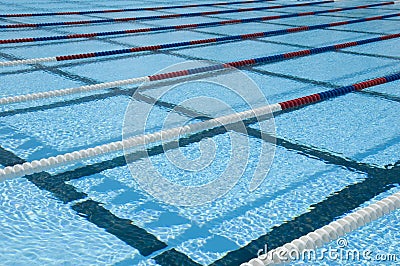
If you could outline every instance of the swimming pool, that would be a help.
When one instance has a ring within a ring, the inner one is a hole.
[[[4,182],[0,182],[1,198],[0,260],[7,265],[239,265],[257,257],[259,250],[276,248],[399,191],[399,103],[398,80],[376,83],[358,92],[315,94],[386,76],[395,75],[400,71],[400,45],[398,36],[375,38],[399,33],[399,16],[371,18],[400,13],[399,4],[382,1],[299,1],[279,0],[211,6],[63,15],[0,17],[2,25],[79,21],[223,11],[219,13],[163,18],[136,19],[123,22],[74,23],[70,25],[1,27],[0,40],[76,35],[53,40],[33,39],[0,42],[0,118],[0,163],[3,168],[121,141],[137,136],[204,122],[210,119],[272,104],[265,112],[269,114],[280,103],[288,109],[258,123],[254,121],[226,130],[220,127],[205,128],[180,136],[179,144],[172,141],[163,147],[158,140],[146,146],[147,152],[140,145],[75,160],[69,163],[47,165],[45,171],[38,166],[36,174],[19,177],[7,174]],[[333,241],[322,248],[337,249],[340,243],[345,250],[371,251],[373,255],[398,255],[386,261],[325,258],[312,261],[312,265],[393,265],[400,262],[400,214],[398,210],[345,235],[344,244]],[[72,1],[4,1],[0,2],[0,14],[121,9],[172,5],[167,1]],[[215,186],[210,191],[193,191],[193,202],[209,199],[200,205],[190,207],[190,200],[159,186],[142,187],[154,174],[148,163],[169,181],[186,186],[202,186],[222,176],[229,162],[234,162],[226,178],[237,177],[233,182],[224,182],[213,198]],[[256,172],[266,175],[255,191],[248,190]],[[68,88],[81,88],[59,95],[41,93]],[[212,23],[183,29],[177,25]],[[165,191],[167,196],[181,202],[171,202],[159,196]],[[109,32],[95,37],[75,34]],[[315,96],[292,102],[286,101],[309,95]],[[182,70],[186,71],[164,76],[158,74]],[[263,31],[263,36],[241,36]],[[236,12],[241,8],[259,8],[251,11]],[[218,1],[191,1],[196,5]],[[379,3],[375,7],[349,8]],[[136,29],[136,33],[111,32]],[[52,58],[31,62],[17,60]],[[142,77],[128,82],[106,83]],[[185,1],[174,1],[174,5],[186,5]],[[347,44],[341,50],[331,45]],[[109,53],[91,54],[103,51],[120,51]],[[64,60],[57,60],[57,56],[69,56]]]

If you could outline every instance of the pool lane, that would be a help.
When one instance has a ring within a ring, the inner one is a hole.
[[[44,16],[49,16],[72,15],[81,15],[101,13],[114,13],[134,11],[142,11],[166,9],[189,8],[196,7],[200,7],[220,5],[244,4],[261,2],[274,1],[275,0],[250,0],[245,1],[225,2],[217,2],[202,4],[177,5],[173,6],[164,6],[144,7],[136,8],[114,9],[99,10],[79,11],[63,11],[57,12],[39,13],[5,14],[0,14],[0,17],[21,17]]]
[[[128,218],[128,216],[135,217],[146,217],[152,222],[147,221],[147,225],[145,224],[142,226],[148,228],[153,228],[152,233],[165,240],[166,235],[177,236],[181,235],[182,230],[186,232],[186,241],[183,235],[181,239],[184,244],[179,245],[180,240],[176,240],[176,245],[171,243],[171,248],[157,256],[157,262],[168,264],[168,259],[172,259],[175,254],[184,260],[186,255],[177,255],[180,254],[190,254],[191,259],[200,262],[212,261],[221,257],[221,255],[229,251],[242,247],[245,242],[257,238],[251,226],[246,225],[246,220],[250,219],[257,222],[260,226],[268,227],[267,225],[273,226],[275,223],[278,224],[282,223],[282,217],[288,217],[288,219],[299,214],[298,206],[288,207],[288,211],[280,216],[275,220],[267,221],[262,217],[270,217],[268,212],[263,214],[262,210],[267,209],[274,205],[278,206],[284,202],[285,197],[283,196],[281,201],[277,201],[269,202],[266,206],[262,206],[255,211],[247,210],[244,204],[242,209],[234,207],[237,212],[234,211],[230,214],[232,219],[224,223],[222,227],[215,223],[215,231],[211,231],[219,234],[219,237],[209,238],[200,236],[197,238],[193,238],[191,232],[195,232],[196,230],[191,231],[185,230],[187,223],[185,220],[175,220],[174,230],[165,232],[166,228],[161,225],[165,224],[167,221],[171,221],[171,216],[167,216],[163,208],[159,208],[150,202],[143,204],[141,202],[129,201],[129,197],[135,197],[135,195],[128,193],[132,190],[125,186],[131,183],[123,177],[129,177],[129,171],[122,175],[123,170],[118,167],[113,171],[106,171],[101,173],[101,175],[96,175],[78,178],[73,184],[81,190],[84,190],[90,193],[90,197],[106,203],[106,207],[119,216]],[[292,94],[290,93],[304,94],[299,91],[305,86],[309,86],[305,88],[311,92],[319,90],[322,87],[315,87],[313,88],[312,83],[303,83],[299,80],[292,80],[273,78],[270,76],[260,76],[259,72],[251,72],[255,78],[257,76],[262,84],[273,82],[277,85],[274,86],[274,90],[283,89],[287,91],[286,99],[290,99]],[[276,177],[276,182],[286,179],[292,169],[295,168],[296,162],[299,165],[306,165],[302,156],[294,153],[293,156],[285,158],[291,158],[293,164],[290,166],[286,166],[284,161],[276,165],[277,169],[273,172]],[[331,187],[332,191],[326,191],[324,196],[315,193],[314,204],[322,198],[329,194],[340,190],[340,186],[344,187],[350,183],[362,180],[362,176],[355,175],[354,178],[345,171],[344,171],[342,176],[342,184],[339,179],[335,179],[338,183],[336,187]],[[323,163],[317,165],[322,168],[317,167],[311,168],[318,160],[307,159],[310,171],[302,174],[300,166],[294,175],[295,177],[302,176],[308,176],[312,179],[314,171],[318,174],[318,170],[324,169]],[[118,67],[115,69],[112,68],[112,62],[108,62],[110,66],[107,71],[111,71],[115,77],[129,76],[129,69],[127,66],[125,71],[116,72],[122,69]],[[329,80],[329,77],[325,78],[321,77],[318,81],[319,83],[328,81],[334,84],[340,83],[340,78],[343,73],[338,73],[335,80]],[[111,77],[103,77],[104,75],[93,73],[95,69],[93,65],[93,70],[91,74],[89,69],[85,72],[85,76],[97,75],[101,79],[113,78]],[[321,176],[320,183],[316,183],[320,186],[324,186],[323,180],[322,176],[331,181],[334,175],[328,173]],[[130,204],[138,204],[142,204],[140,208],[132,212],[128,212]],[[118,165],[118,161],[111,161],[109,164],[106,160],[104,164],[100,162],[99,166],[105,167],[114,165]],[[394,160],[392,157],[388,156],[379,163],[383,165]],[[379,63],[377,67],[382,67],[385,62],[371,60],[367,65]],[[304,203],[304,212],[308,208],[310,204],[313,204],[313,200],[309,199],[310,201]],[[129,265],[129,263],[136,262],[137,265],[142,260],[129,260],[125,260],[125,265]],[[289,156],[285,147],[280,151],[283,157]],[[390,93],[393,89],[389,86],[383,86],[386,92]],[[391,180],[382,180],[382,182],[378,182],[383,187]],[[199,221],[207,221],[207,216],[205,215],[198,218]],[[246,212],[246,215],[242,218],[237,218],[240,212]],[[225,249],[219,249],[215,246],[222,246],[222,244],[226,244],[227,248]],[[365,78],[372,77],[373,71],[372,68],[370,74],[365,74]],[[257,204],[266,203],[261,196]],[[277,94],[276,97],[285,98],[285,94]],[[199,247],[201,251],[200,253],[193,252],[197,247]],[[236,228],[234,232],[229,233],[228,228]],[[270,186],[274,186],[277,188],[281,187],[275,183],[273,184],[269,183]],[[305,78],[312,79],[311,77],[300,75],[300,77],[304,77],[303,82],[305,82]],[[291,86],[292,91],[290,91],[289,86],[278,86],[281,84],[286,84]],[[88,167],[84,169],[91,169],[91,171],[95,171],[96,167]],[[101,93],[109,94],[110,96],[116,94],[105,91]],[[300,189],[295,193],[305,193],[307,192]],[[314,71],[320,65],[316,65],[314,69],[310,67],[310,71]],[[266,86],[265,91],[269,93],[270,86]],[[73,176],[75,172],[72,168],[69,174]],[[337,172],[336,167],[331,173],[343,173],[341,172]],[[163,58],[172,59],[171,54]],[[219,209],[214,207],[214,212],[218,213]],[[211,234],[207,231],[212,229],[205,229],[205,234]],[[315,156],[322,157],[321,153],[313,155]],[[176,219],[182,215],[172,216]],[[69,175],[65,174],[63,178],[68,178]],[[358,165],[357,161],[354,161],[353,165]],[[81,175],[85,175],[85,171],[82,170]],[[112,181],[118,178],[118,182],[116,183]],[[213,213],[205,209],[205,213]],[[177,249],[184,253],[176,253]],[[263,232],[268,231],[268,228],[264,228]],[[125,59],[127,64],[129,64],[129,59]],[[249,236],[250,239],[247,239],[242,236]],[[310,147],[305,146],[306,152]],[[232,227],[235,220],[237,224],[233,227]],[[122,59],[113,60],[114,63]],[[85,71],[83,65],[80,70]],[[256,211],[260,215],[254,216]],[[159,160],[163,161],[161,154]],[[62,106],[58,105],[59,107],[54,106],[54,108],[59,108]],[[330,187],[330,182],[325,187]],[[75,98],[79,102],[79,96]],[[82,108],[82,111],[86,111],[86,108]],[[184,210],[180,210],[178,213],[184,212]],[[168,239],[168,243],[174,240]],[[381,73],[386,72],[383,68]],[[358,97],[353,100],[359,101]],[[165,206],[166,210],[172,211]],[[107,123],[105,118],[103,124]],[[22,145],[20,152],[24,149]],[[40,103],[37,109],[40,110]],[[190,241],[191,238],[196,240],[194,241]],[[388,68],[390,68],[390,63],[388,63]],[[281,213],[277,209],[276,213]],[[211,222],[209,226],[214,226]],[[240,227],[243,231],[238,231]],[[209,258],[204,261],[204,257]],[[112,189],[107,189],[108,187],[112,187]],[[365,101],[370,98],[366,97]],[[352,208],[349,204],[347,207]],[[365,56],[362,60],[366,60]],[[290,192],[291,188],[287,188]],[[367,194],[364,198],[368,198]],[[292,202],[296,202],[294,198]],[[148,212],[144,211],[148,208]],[[188,217],[191,213],[187,213]],[[378,99],[376,104],[379,104]],[[313,151],[318,153],[318,150]],[[344,175],[348,178],[343,178]],[[359,191],[362,191],[361,186]],[[289,141],[292,143],[293,139]],[[292,146],[285,146],[289,148]],[[279,231],[277,233],[273,233],[278,235]],[[74,101],[75,97],[71,100]],[[89,64],[85,66],[91,66]],[[121,90],[119,93],[123,93]],[[120,100],[118,97],[116,100]],[[351,111],[349,106],[349,112]],[[307,184],[313,184],[311,182]],[[80,176],[76,174],[77,177]],[[226,262],[230,260],[225,260]]]
[[[82,24],[114,23],[119,22],[139,21],[150,20],[165,19],[181,17],[188,17],[205,16],[219,14],[243,12],[259,10],[266,10],[271,9],[286,8],[284,7],[311,5],[323,3],[334,2],[331,0],[324,1],[285,5],[287,6],[278,5],[280,6],[271,6],[261,7],[247,8],[227,10],[221,10],[200,12],[196,12],[180,14],[174,14],[150,16],[131,17],[104,19],[93,20],[71,21],[56,22],[38,23],[14,24],[0,25],[0,28],[8,29],[11,28],[39,27],[64,26]],[[373,4],[369,5],[370,7],[377,6],[394,4],[394,2],[385,2],[383,3]]]
[[[89,38],[105,36],[130,34],[135,33],[148,32],[168,30],[180,30],[188,28],[208,27],[215,26],[219,26],[227,24],[247,23],[252,22],[263,21],[267,20],[267,17],[262,17],[260,18],[255,18],[235,20],[227,20],[223,21],[206,23],[196,24],[185,24],[169,26],[150,28],[144,28],[125,30],[120,31],[100,32],[77,34],[62,35],[31,38],[28,37],[15,39],[8,39],[0,40],[0,44],[17,43],[29,42],[48,41],[60,40],[64,39],[85,38]],[[375,20],[384,19],[393,17],[397,17],[399,13],[395,14],[390,14],[382,16],[378,16],[365,18],[357,20],[344,21],[333,23],[325,24],[319,24],[325,26],[318,26],[321,28],[332,26],[337,26],[356,23]],[[310,31],[313,27],[317,28],[317,24],[312,26],[308,26]],[[295,17],[297,15],[292,15]],[[271,35],[274,33],[270,33]]]

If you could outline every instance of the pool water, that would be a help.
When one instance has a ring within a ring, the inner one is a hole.
[[[184,137],[179,144],[165,152],[159,142],[148,146],[146,155],[139,147],[128,151],[128,164],[122,151],[53,168],[38,174],[7,180],[0,183],[0,261],[6,265],[239,265],[257,256],[257,251],[265,246],[276,248],[369,204],[400,191],[400,103],[399,80],[278,114],[273,119],[247,125],[247,132],[210,130]],[[228,71],[212,73],[201,82],[194,79],[180,85],[162,83],[131,85],[33,101],[0,106],[0,165],[4,167],[97,146],[122,139],[123,134],[138,135],[142,130],[136,122],[146,115],[143,110],[151,107],[144,132],[154,132],[204,120],[202,116],[215,117],[287,100],[400,72],[400,39],[396,38],[324,53],[246,67],[234,73]],[[0,97],[5,97],[81,86],[150,75],[172,69],[186,69],[199,64],[223,63],[372,38],[400,32],[400,17],[241,41],[212,43],[113,56],[0,68]],[[368,8],[266,21],[102,37],[40,42],[0,44],[0,61],[6,61],[92,52],[211,38],[335,22],[389,14],[400,13],[400,4],[393,4]],[[336,2],[307,6],[167,19],[49,27],[1,29],[0,39],[50,36],[186,24],[279,15],[379,3],[375,0],[344,0]],[[235,156],[240,179],[219,197],[199,206],[180,206],[166,203],[142,188],[137,179],[151,174],[145,162],[146,157],[170,181],[186,186],[207,184],[222,175],[231,159]],[[397,261],[358,261],[323,259],[311,265],[396,265],[400,263],[400,214],[398,210],[347,235],[348,248],[371,251],[375,254],[397,254]],[[0,0],[0,14],[113,9],[188,4],[184,1],[111,1],[61,0],[20,1]],[[0,18],[0,24],[39,23],[160,15],[303,3],[303,1],[278,0],[243,4],[80,15]],[[177,166],[174,155],[202,166],[194,172]],[[255,191],[248,190],[253,175],[261,169],[266,176]],[[219,84],[225,80],[241,88],[241,96]],[[263,158],[262,147],[268,148],[271,162],[257,169]],[[277,136],[273,145],[260,136],[262,132]],[[323,247],[336,248],[335,241]],[[253,94],[252,85],[262,94]],[[198,0],[189,3],[211,3]],[[292,265],[304,265],[301,260]]]

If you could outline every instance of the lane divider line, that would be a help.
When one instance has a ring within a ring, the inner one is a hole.
[[[147,134],[132,137],[121,141],[117,141],[101,145],[95,147],[72,152],[60,155],[6,167],[0,170],[0,181],[24,176],[54,168],[60,166],[110,153],[161,141],[165,141],[179,138],[183,136],[222,126],[226,126],[251,119],[258,118],[271,114],[277,113],[290,108],[298,108],[350,93],[397,80],[400,80],[400,71],[393,74],[338,88],[282,102],[264,106],[258,108],[223,116],[200,122]]]
[[[117,31],[100,32],[76,34],[63,35],[39,37],[28,37],[12,39],[0,39],[0,44],[20,43],[33,42],[38,42],[60,40],[64,40],[82,38],[89,38],[106,36],[117,35],[122,35],[147,32],[152,32],[168,30],[179,30],[191,28],[209,27],[230,24],[246,23],[270,20],[268,19],[272,17],[256,17],[252,18],[244,19],[227,20],[215,22],[211,22],[196,24],[183,24],[179,25],[145,28],[121,30]],[[339,26],[343,25],[374,20],[380,20],[398,16],[400,16],[400,13],[390,14],[346,21],[336,22],[328,24],[320,24],[320,28],[325,28],[321,25],[329,25],[325,27],[329,27]],[[325,10],[324,12],[337,12],[344,11],[341,9],[333,9],[329,10]],[[280,34],[280,30],[267,32],[269,34]],[[290,16],[301,16],[302,13],[297,13],[295,14],[290,14]],[[298,28],[293,28],[293,32],[296,29],[301,29],[301,27],[296,27]],[[273,17],[275,20],[276,18],[274,15]],[[308,26],[311,27],[317,27],[315,26]]]
[[[326,244],[360,228],[396,210],[400,209],[400,192],[397,192],[379,201],[350,214],[349,214],[344,217],[332,222],[327,225],[280,247],[272,250],[258,258],[255,258],[246,263],[241,264],[241,266],[260,266],[269,265],[286,264],[291,261],[290,254],[300,254],[307,249],[308,250],[314,250]]]
[[[277,35],[289,34],[304,31],[309,31],[313,30],[339,26],[348,24],[357,23],[375,20],[383,19],[383,15],[374,17],[345,21],[308,26],[304,26],[272,31],[251,33],[221,37],[195,40],[172,43],[152,45],[128,48],[113,50],[66,55],[42,58],[37,58],[0,62],[0,67],[14,66],[24,64],[33,64],[47,62],[65,61],[108,56],[126,54],[147,51],[156,51],[156,50],[173,48],[190,46],[195,45],[211,43],[218,43],[230,41],[240,41],[248,39],[262,38]],[[386,15],[385,18],[390,17],[395,17],[400,16],[400,12],[396,14]]]
[[[19,17],[26,17],[47,16],[73,15],[99,14],[100,13],[115,13],[137,11],[151,11],[181,8],[205,7],[210,6],[231,5],[240,4],[249,4],[261,2],[265,2],[276,1],[274,0],[247,0],[245,1],[223,2],[210,3],[202,4],[176,5],[170,6],[146,7],[132,8],[119,9],[97,10],[75,11],[48,12],[42,13],[30,13],[8,14],[0,14],[0,18]]]
[[[243,12],[264,10],[268,10],[292,7],[307,6],[329,3],[335,2],[335,0],[325,0],[327,1],[313,2],[309,2],[297,4],[282,5],[262,7],[246,8],[237,9],[223,10],[200,12],[189,13],[173,14],[153,16],[133,17],[119,18],[103,19],[91,20],[73,21],[59,22],[37,23],[15,24],[0,25],[0,28],[6,28],[4,29],[14,28],[37,27],[60,26],[88,24],[108,23],[123,22],[136,21],[151,20],[166,19],[187,17],[206,16],[219,14],[238,13]],[[385,2],[361,6],[357,7],[358,8],[365,8],[396,4],[393,0],[389,2]],[[321,14],[320,11],[314,11],[310,12],[304,12],[303,15],[310,15]],[[343,10],[347,10],[356,9],[356,8],[337,8]],[[271,16],[274,17],[281,18],[285,18],[285,15],[281,15],[277,16]]]
[[[378,37],[343,43],[320,47],[279,54],[256,58],[242,60],[196,68],[177,71],[159,74],[128,79],[82,86],[80,87],[61,89],[49,91],[12,96],[0,98],[0,105],[31,101],[68,95],[73,94],[117,87],[132,84],[139,84],[145,82],[157,81],[175,78],[178,77],[194,75],[207,72],[217,71],[234,67],[237,68],[253,65],[267,63],[282,61],[290,59],[328,52],[350,47],[397,38],[400,38],[400,33],[387,35]],[[30,60],[22,60],[26,62]]]

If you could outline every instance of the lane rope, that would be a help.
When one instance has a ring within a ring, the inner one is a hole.
[[[0,25],[0,28],[6,28],[4,29],[14,28],[37,27],[57,26],[61,26],[86,24],[110,23],[121,22],[138,21],[149,20],[166,19],[188,17],[204,16],[220,14],[236,13],[243,12],[252,11],[267,10],[285,8],[291,7],[308,6],[335,2],[335,0],[325,0],[327,1],[313,2],[309,2],[297,4],[282,5],[262,7],[246,8],[237,9],[223,10],[200,12],[177,14],[173,14],[153,16],[132,17],[120,18],[89,20],[73,21],[59,22],[37,23],[15,24]],[[358,7],[359,8],[364,8],[380,6],[396,4],[392,1],[390,2],[385,2],[367,5]],[[319,10],[314,12],[303,12],[307,14],[319,14]],[[344,10],[350,10],[355,8],[338,8]],[[277,17],[284,18],[284,15]]]
[[[151,11],[181,8],[205,7],[210,6],[231,5],[240,4],[249,4],[261,2],[265,2],[276,1],[274,0],[248,0],[246,1],[222,2],[211,3],[201,4],[177,5],[171,6],[146,7],[136,8],[116,9],[100,10],[73,11],[50,12],[40,13],[30,13],[8,14],[0,14],[0,18],[19,17],[25,17],[46,16],[74,15],[98,14],[99,13],[115,13],[137,11]]]
[[[292,28],[264,32],[260,32],[214,38],[202,39],[181,42],[144,46],[112,50],[66,55],[50,57],[18,60],[0,62],[0,67],[16,66],[16,65],[63,61],[77,60],[123,54],[134,53],[146,51],[153,51],[157,50],[181,47],[211,43],[217,43],[231,41],[240,41],[248,39],[262,38],[274,35],[278,35],[294,33],[302,31],[309,31],[313,30],[339,26],[348,24],[364,22],[374,20],[378,20],[390,17],[400,16],[400,13],[389,15],[358,19],[354,20],[337,22],[316,25],[296,27]]]
[[[80,87],[61,89],[43,92],[12,96],[0,98],[0,105],[38,100],[41,99],[50,98],[85,92],[100,90],[132,84],[138,84],[144,82],[159,81],[178,77],[194,75],[207,72],[217,71],[234,67],[238,68],[258,64],[282,61],[294,58],[301,57],[333,51],[345,48],[357,46],[396,38],[400,38],[400,33],[387,35],[378,37],[343,43],[320,47],[279,54],[256,58],[242,60],[196,68],[177,71],[159,74],[128,79],[82,86]]]
[[[301,254],[306,250],[314,250],[321,247],[326,244],[358,229],[363,226],[368,224],[396,210],[400,209],[400,191],[385,198],[335,221],[332,222],[325,226],[280,247],[272,250],[266,254],[253,259],[246,263],[241,264],[241,266],[253,266],[276,265],[286,264],[290,262],[291,258],[289,254]]]
[[[205,121],[191,124],[184,126],[167,129],[152,133],[136,136],[123,140],[101,145],[91,148],[85,149],[51,157],[6,167],[0,170],[0,181],[32,174],[47,170],[56,167],[114,152],[147,144],[174,139],[217,127],[224,126],[250,119],[258,118],[272,113],[273,114],[287,109],[303,107],[310,104],[319,102],[353,92],[362,90],[369,87],[391,82],[396,80],[400,80],[400,72],[397,73],[334,89],[282,102],[264,106],[254,109],[219,117]]]
[[[81,38],[89,38],[106,36],[117,35],[133,34],[135,33],[152,32],[168,30],[179,30],[191,28],[210,27],[215,26],[219,26],[228,24],[249,23],[253,22],[270,20],[271,17],[255,17],[253,18],[243,19],[227,20],[215,22],[202,23],[196,24],[185,24],[169,26],[156,27],[133,29],[122,30],[116,31],[100,32],[88,33],[77,34],[61,35],[54,36],[36,37],[28,37],[13,39],[0,39],[0,44],[20,43],[31,42],[51,41],[58,40],[63,40]],[[379,16],[365,18],[346,21],[338,22],[327,24],[320,24],[321,28],[325,28],[321,25],[329,25],[330,27],[367,21],[374,20],[379,20],[399,16],[400,12],[395,14],[391,14]],[[326,10],[326,12],[339,12],[343,9],[332,9],[330,10]],[[296,14],[292,14],[290,15],[303,16],[301,12]],[[273,34],[274,30],[268,33]],[[276,31],[276,34],[279,34],[279,31]],[[344,24],[337,24],[342,23]]]

